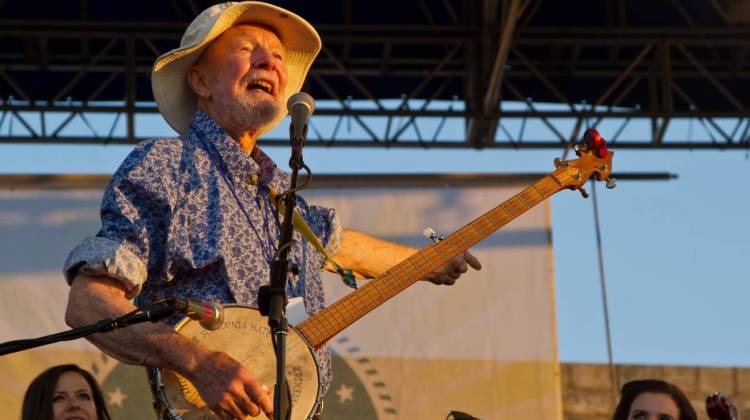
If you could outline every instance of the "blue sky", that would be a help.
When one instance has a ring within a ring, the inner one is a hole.
[[[746,334],[747,301],[750,291],[747,259],[750,254],[750,225],[745,218],[750,214],[750,196],[744,182],[750,172],[750,160],[744,151],[617,151],[613,165],[616,172],[671,172],[680,176],[674,181],[621,181],[615,190],[598,189],[615,361],[621,363],[731,365],[750,366],[750,335]],[[559,345],[561,361],[606,362],[606,353],[591,200],[584,200],[577,192],[563,191],[552,198]],[[308,148],[305,152],[306,163],[318,173],[507,173],[552,171],[552,159],[561,155],[559,150],[516,151],[512,150],[481,150],[341,149]],[[0,145],[0,173],[112,173],[131,148],[127,146],[71,145]],[[267,148],[272,157],[282,164],[288,160],[287,148]],[[688,123],[675,124],[671,136],[693,135]],[[604,125],[600,129],[606,138],[615,125]],[[634,134],[646,128],[634,126]]]

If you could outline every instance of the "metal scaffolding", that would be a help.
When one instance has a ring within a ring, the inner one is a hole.
[[[745,23],[750,13],[738,2],[714,0],[668,1],[623,0],[564,2],[549,0],[427,0],[363,2],[342,0],[327,2],[275,2],[306,17],[319,31],[325,44],[304,88],[319,100],[309,145],[338,147],[559,148],[579,137],[585,127],[598,127],[621,148],[749,148],[750,121],[745,92],[750,91],[748,53],[750,30]],[[206,1],[79,2],[75,8],[68,4],[34,11],[32,2],[0,0],[0,143],[95,143],[126,144],[168,133],[152,100],[149,76],[155,57],[177,46],[188,20],[210,3]],[[283,129],[264,138],[260,144],[288,143]]]

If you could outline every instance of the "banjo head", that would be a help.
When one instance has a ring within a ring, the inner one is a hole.
[[[266,317],[262,317],[257,309],[239,305],[225,305],[224,310],[224,322],[217,330],[204,330],[198,322],[187,317],[175,326],[176,332],[214,351],[223,351],[246,367],[256,379],[273,390],[276,380],[276,364],[270,329]],[[292,420],[306,420],[317,408],[320,390],[320,381],[317,363],[314,353],[294,328],[290,326],[287,338],[287,359],[286,363],[287,381],[290,390],[292,402]],[[209,409],[193,385],[185,378],[173,371],[162,369],[165,395],[170,406],[185,419],[219,419]]]

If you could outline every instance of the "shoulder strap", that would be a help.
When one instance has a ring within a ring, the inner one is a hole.
[[[301,215],[295,210],[293,213],[293,223],[294,229],[302,235],[306,239],[329,261],[346,285],[354,289],[357,289],[355,278],[352,270],[341,267],[326,250],[325,248]],[[278,193],[273,189],[269,189],[269,197],[271,202],[279,213],[285,213],[285,207],[283,202],[280,198]]]

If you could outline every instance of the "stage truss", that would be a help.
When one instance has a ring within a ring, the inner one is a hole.
[[[357,2],[346,0],[329,2],[330,7],[296,2],[276,2],[308,18],[320,32],[325,45],[304,87],[319,100],[309,145],[331,147],[518,148],[559,148],[579,137],[585,127],[599,127],[618,148],[747,148],[750,144],[750,117],[746,92],[750,91],[748,10],[738,2],[714,0],[672,1],[617,0],[571,3],[548,0],[470,0]],[[209,2],[80,2],[77,10],[66,4],[42,11],[19,0],[0,1],[0,142],[30,144],[131,144],[141,139],[170,134],[152,101],[149,76],[153,59],[177,45],[186,23]],[[286,130],[276,130],[262,144],[287,144]]]

